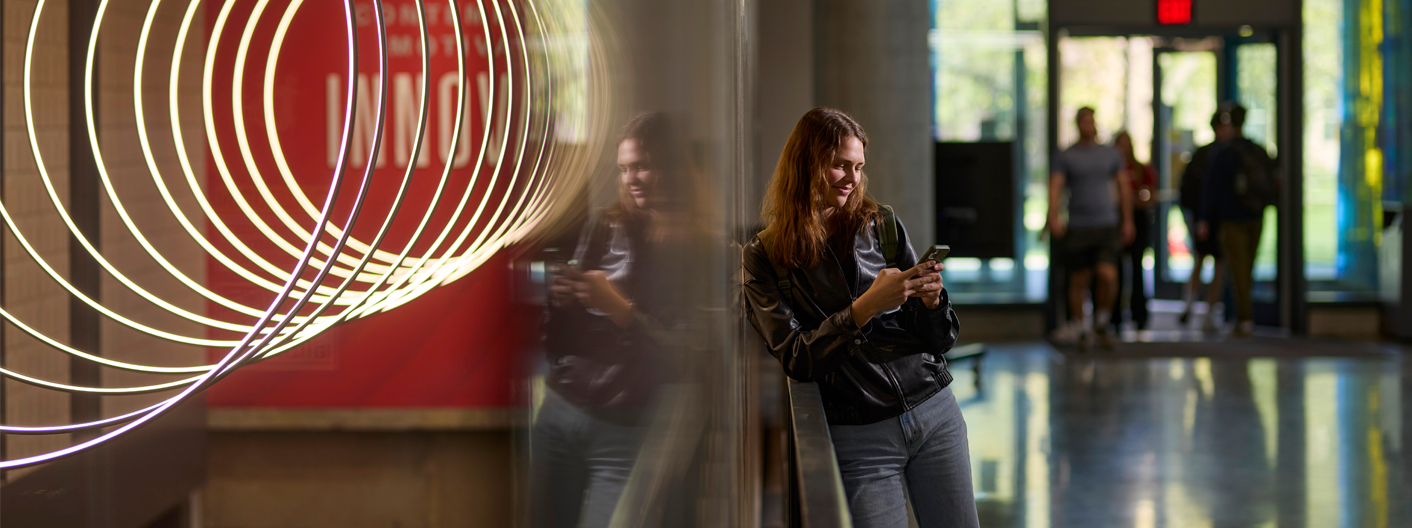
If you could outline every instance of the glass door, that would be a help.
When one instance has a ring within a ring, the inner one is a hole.
[[[1138,228],[1150,230],[1153,247],[1142,259],[1151,300],[1179,300],[1194,268],[1193,241],[1180,204],[1181,177],[1196,149],[1216,140],[1209,122],[1221,101],[1236,100],[1248,109],[1244,134],[1265,148],[1278,163],[1283,138],[1277,133],[1283,122],[1279,89],[1279,33],[1244,28],[1237,34],[1172,36],[1093,32],[1076,35],[1065,32],[1056,40],[1056,81],[1053,148],[1062,149],[1077,139],[1071,117],[1080,106],[1095,108],[1100,142],[1109,143],[1117,130],[1127,131],[1133,139],[1135,155],[1157,171],[1157,205],[1150,224]],[[1272,206],[1264,212],[1265,220],[1255,266],[1255,321],[1262,326],[1282,326],[1280,303],[1294,298],[1279,293],[1279,222],[1292,222]],[[1214,273],[1210,259],[1202,268],[1203,283],[1210,284]],[[1233,305],[1227,280],[1223,301],[1228,307]],[[1036,226],[1042,223],[1042,212],[1034,212]],[[1170,304],[1153,310],[1172,310]]]
[[[1233,75],[1230,98],[1237,101],[1248,110],[1243,132],[1246,137],[1265,148],[1278,165],[1283,165],[1278,147],[1277,121],[1278,111],[1278,46],[1271,42],[1253,42],[1247,41],[1234,46],[1233,53],[1227,53]],[[1263,213],[1263,229],[1256,256],[1254,275],[1255,322],[1267,326],[1281,326],[1277,277],[1278,265],[1278,253],[1279,211],[1274,207],[1267,207]]]
[[[1188,226],[1180,205],[1181,176],[1196,149],[1213,141],[1215,137],[1209,122],[1218,105],[1218,58],[1215,49],[1196,51],[1180,51],[1173,48],[1158,48],[1154,54],[1154,107],[1155,121],[1153,162],[1157,169],[1159,181],[1159,202],[1155,225],[1151,227],[1156,230],[1153,270],[1156,298],[1181,299],[1183,287],[1194,268],[1193,229]],[[1208,283],[1212,276],[1212,265],[1203,266],[1203,277]]]
[[[1278,161],[1277,112],[1277,46],[1273,43],[1252,38],[1210,37],[1193,46],[1189,40],[1180,49],[1171,47],[1159,48],[1154,52],[1154,111],[1155,115],[1154,160],[1160,180],[1157,248],[1154,253],[1154,287],[1157,298],[1179,299],[1194,267],[1193,233],[1180,206],[1181,177],[1195,150],[1215,140],[1210,120],[1221,100],[1235,100],[1248,109],[1243,131],[1247,137],[1264,148]],[[1264,211],[1265,220],[1255,266],[1256,320],[1258,324],[1276,326],[1280,324],[1276,278],[1278,266],[1277,250],[1278,214],[1273,206]],[[1210,283],[1215,272],[1210,259],[1202,268],[1203,283]],[[1228,308],[1231,304],[1229,291],[1223,297]]]

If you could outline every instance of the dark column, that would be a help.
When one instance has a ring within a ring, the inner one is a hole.
[[[85,115],[85,65],[87,42],[94,20],[97,4],[94,0],[71,0],[69,8],[69,157],[70,177],[68,211],[79,230],[95,247],[99,247],[99,223],[100,189],[96,165],[90,145]],[[75,296],[70,299],[70,344],[77,349],[96,354],[100,352],[100,314]],[[96,301],[100,295],[100,269],[96,261],[71,233],[69,239],[69,281],[80,291]],[[93,421],[100,417],[100,398],[95,395],[72,395],[71,400],[71,420],[75,422]],[[99,386],[100,372],[97,363],[76,359],[71,360],[70,383],[82,386]],[[75,434],[76,438],[93,437],[94,432]],[[95,66],[95,85],[98,80]],[[96,100],[93,107],[96,113]]]
[[[5,293],[6,274],[4,266],[5,260],[5,230],[0,228],[0,305],[6,304]],[[0,424],[7,423],[6,398],[8,381],[0,378]],[[6,159],[3,148],[0,148],[0,203],[5,199],[5,189]],[[6,365],[6,331],[9,324],[0,322],[0,366]],[[3,102],[5,93],[4,83],[0,81],[0,126],[5,123],[4,119],[5,115]],[[6,435],[0,433],[0,459],[8,459]],[[3,6],[0,6],[0,37],[3,37],[3,29],[6,23]],[[0,470],[0,487],[6,482],[8,473],[4,470]],[[4,71],[5,66],[4,53],[0,53],[0,72]],[[3,50],[3,39],[0,38],[0,50]]]
[[[869,192],[881,203],[894,206],[914,245],[924,247],[935,242],[933,140],[931,136],[932,108],[928,37],[930,12],[927,0],[889,0],[881,2],[861,2],[854,0],[818,0],[814,10],[814,87],[817,103],[847,112],[863,126],[869,135],[866,172],[870,175]]]
[[[85,70],[87,49],[98,6],[97,0],[70,0],[68,13],[69,133],[69,192],[68,211],[79,231],[96,249],[100,242],[100,190],[97,169],[89,139],[86,120],[85,89],[87,81]],[[97,528],[110,526],[110,487],[108,450],[94,450],[80,459],[86,467],[83,473],[89,492],[86,497],[82,526]],[[100,314],[76,297],[69,297],[70,346],[94,354],[101,354]],[[96,261],[71,233],[69,243],[69,280],[78,290],[94,300],[100,300],[100,269]],[[77,423],[101,419],[101,397],[93,394],[73,394],[70,400],[70,421]],[[101,386],[101,372],[98,364],[77,358],[70,358],[70,383],[79,386]],[[75,443],[96,437],[100,432],[93,430],[71,435]],[[98,85],[96,64],[93,84]],[[97,112],[97,100],[91,106]]]
[[[786,140],[801,116],[816,105],[814,90],[813,16],[814,0],[769,0],[758,3],[756,27],[764,29],[757,32],[754,112],[755,152],[755,166],[749,177],[743,200],[748,225],[757,222],[762,200]]]

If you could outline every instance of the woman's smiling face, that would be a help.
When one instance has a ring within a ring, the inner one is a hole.
[[[620,173],[620,182],[638,208],[649,208],[651,192],[656,183],[657,174],[653,169],[651,161],[641,147],[640,142],[636,139],[625,139],[619,145],[617,159],[617,163]]]
[[[865,162],[864,146],[858,138],[850,136],[836,150],[834,158],[831,162],[826,173],[830,188],[824,200],[825,206],[832,208],[841,208],[846,204],[850,194],[854,191],[861,179],[861,171]]]

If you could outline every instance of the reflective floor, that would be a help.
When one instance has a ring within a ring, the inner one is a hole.
[[[1046,344],[994,345],[981,361],[979,388],[971,360],[954,363],[955,389],[968,421],[977,496],[984,527],[1412,527],[1412,465],[1406,445],[1412,428],[1412,358],[1391,347],[1321,343],[1269,338],[1240,343],[1126,344],[1115,354],[1060,353]],[[1277,357],[1261,357],[1261,351],[1278,351]]]

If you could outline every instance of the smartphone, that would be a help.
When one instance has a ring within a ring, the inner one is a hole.
[[[939,262],[947,257],[950,249],[948,245],[933,245],[928,250],[919,260],[919,262],[935,261]]]

